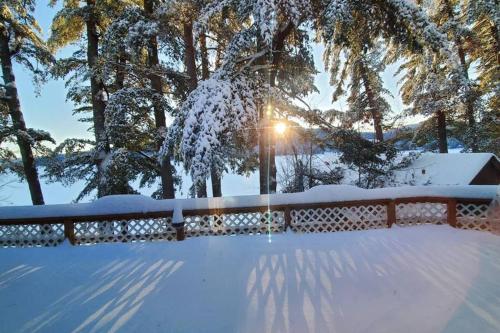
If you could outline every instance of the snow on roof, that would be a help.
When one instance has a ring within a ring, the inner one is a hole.
[[[0,207],[0,220],[5,219],[37,218],[52,217],[79,216],[109,215],[118,214],[156,212],[169,212],[177,210],[213,209],[247,207],[258,207],[272,205],[285,205],[366,200],[389,199],[423,196],[465,198],[493,199],[497,194],[497,186],[491,185],[445,186],[409,186],[373,189],[368,190],[349,185],[321,185],[304,192],[282,194],[237,196],[216,198],[179,199],[157,200],[141,195],[117,195],[107,196],[90,203],[49,205],[39,206],[20,206]]]
[[[452,153],[448,154],[426,153],[422,153],[410,166],[406,168],[395,172],[397,182],[401,184],[404,183],[418,185],[468,185],[487,163],[491,158],[496,156],[490,153]]]

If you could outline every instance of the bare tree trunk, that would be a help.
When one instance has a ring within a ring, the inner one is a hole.
[[[2,69],[2,73],[5,86],[5,92],[7,99],[7,103],[14,130],[16,133],[16,139],[21,155],[24,172],[28,184],[33,205],[44,205],[44,200],[39,180],[31,145],[28,139],[21,133],[26,133],[27,129],[24,120],[20,105],[12,64],[11,53],[9,46],[9,40],[8,33],[5,28],[0,28],[0,58]]]
[[[438,144],[440,153],[448,153],[447,135],[446,130],[446,116],[444,112],[440,111],[436,113],[437,126]]]
[[[361,64],[361,74],[365,91],[367,95],[368,101],[370,108],[370,112],[372,116],[374,128],[375,136],[377,142],[383,142],[384,140],[382,126],[382,119],[380,110],[378,110],[375,100],[375,96],[374,96],[364,64]]]
[[[148,65],[150,72],[149,77],[153,91],[157,92],[160,96],[163,95],[163,84],[161,76],[156,73],[159,69],[159,64],[157,38],[154,36],[149,39],[148,46]],[[166,199],[175,198],[175,191],[173,177],[173,168],[171,165],[171,157],[167,154],[160,163],[160,173],[162,188],[162,198]],[[158,150],[162,147],[163,141],[163,137],[159,134],[166,130],[166,122],[165,111],[162,106],[161,100],[155,99],[153,102],[155,125],[158,132],[158,136],[156,144]],[[154,8],[154,0],[144,0],[144,9],[147,15],[152,15]]]

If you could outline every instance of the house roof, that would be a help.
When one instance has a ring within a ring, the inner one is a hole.
[[[451,153],[447,154],[427,153],[423,153],[406,168],[396,172],[396,178],[399,183],[417,185],[468,185],[476,176],[488,162],[492,158],[497,158],[493,153]]]

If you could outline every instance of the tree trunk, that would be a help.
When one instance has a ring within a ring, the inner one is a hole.
[[[200,49],[202,76],[201,75],[203,81],[209,78],[210,74],[209,65],[208,52],[205,33],[201,33],[199,39],[200,45]]]
[[[265,108],[265,104],[264,100],[259,100],[258,105],[259,105],[258,110],[259,114],[258,135],[259,159],[259,180],[260,194],[269,194],[269,167],[268,146],[267,133],[268,121]],[[257,52],[261,52],[264,47],[263,39],[259,36],[257,40]],[[264,65],[266,60],[262,57],[256,61],[258,65]]]
[[[92,73],[90,78],[92,107],[93,115],[93,123],[96,146],[96,155],[94,158],[97,170],[97,176],[98,180],[97,189],[97,197],[108,195],[106,181],[104,178],[104,171],[102,163],[109,151],[109,145],[105,131],[105,109],[106,105],[104,97],[104,86],[101,80],[93,73],[98,59],[98,53],[99,37],[97,31],[97,23],[95,11],[95,0],[87,0],[87,6],[89,10],[86,21],[87,45],[87,61],[89,69]]]
[[[220,197],[222,196],[221,183],[221,177],[213,167],[211,170],[212,190],[212,196],[215,197]]]
[[[202,73],[202,79],[204,80],[208,79],[210,75],[208,53],[206,41],[206,37],[205,33],[202,33],[199,38],[200,44],[201,65]],[[211,170],[212,192],[212,197],[222,197],[221,182],[221,175],[212,165]]]
[[[268,143],[266,139],[266,135],[267,131],[266,129],[267,123],[265,117],[264,107],[263,103],[259,103],[262,105],[259,108],[259,132],[258,136],[259,156],[259,178],[260,194],[265,194],[269,193],[269,175],[267,147]]]
[[[155,73],[159,68],[158,48],[156,35],[148,40],[148,66],[150,70],[149,78],[150,80],[152,89],[161,96],[163,95],[163,84],[161,76]],[[173,174],[173,168],[171,165],[171,159],[170,155],[166,155],[160,163],[160,175],[162,187],[162,198],[166,199],[175,198],[175,192]],[[165,111],[162,106],[161,100],[157,98],[153,100],[153,105],[155,122],[155,126],[157,130],[157,140],[156,144],[158,151],[162,146],[164,137],[160,134],[166,130],[166,122]],[[144,0],[144,8],[146,15],[152,15],[154,8],[153,0]]]
[[[127,59],[124,48],[122,48],[118,57],[117,58],[117,63],[115,81],[115,91],[117,91],[123,88],[124,87],[125,77],[125,69],[127,61]]]
[[[186,69],[187,74],[189,78],[188,83],[189,90],[192,91],[197,88],[196,60],[196,54],[194,45],[193,34],[193,28],[192,21],[188,21],[183,23],[183,34],[185,47],[184,62]]]
[[[14,130],[16,134],[16,138],[19,148],[22,160],[24,172],[28,184],[33,205],[44,205],[44,200],[39,180],[31,145],[28,139],[21,133],[26,133],[27,130],[21,110],[19,98],[15,82],[15,77],[13,71],[11,55],[9,45],[8,31],[4,28],[0,30],[0,58],[2,69],[2,73],[5,86],[5,93],[7,98],[7,103]]]
[[[490,31],[493,36],[495,40],[494,44],[496,52],[497,65],[499,65],[500,67],[500,43],[498,29],[494,22],[490,22],[491,26]]]
[[[188,77],[188,87],[190,92],[197,88],[197,81],[196,58],[196,52],[194,43],[193,32],[193,25],[192,20],[188,18],[183,24],[183,36],[185,49],[184,58],[184,64]],[[196,197],[200,198],[207,197],[207,191],[206,180],[204,180],[195,186]]]
[[[436,113],[437,126],[438,144],[440,153],[448,153],[447,135],[446,130],[446,116],[444,112],[440,111]]]
[[[269,177],[268,160],[266,145],[267,146],[265,123],[263,116],[264,112],[263,111],[264,106],[262,106],[259,111],[259,117],[261,120],[259,124],[260,129],[259,130],[258,144],[259,146],[259,178],[260,194],[265,194],[269,193],[268,182]]]
[[[123,170],[122,168],[114,168],[113,173],[113,178],[110,182],[112,185],[111,194],[131,194],[136,193],[130,185],[129,182],[129,178],[127,170]],[[119,54],[116,59],[117,66],[115,68],[115,72],[114,93],[124,88],[126,73],[125,69],[127,61],[127,59],[124,48],[121,48]],[[108,140],[113,143],[113,150],[123,148],[127,149],[127,144],[126,140],[124,141]],[[126,222],[124,225],[122,222],[122,229],[126,228]]]
[[[478,150],[476,142],[477,141],[476,134],[476,126],[474,105],[475,103],[475,97],[473,94],[469,94],[464,102],[466,111],[466,117],[469,129],[471,130],[473,137],[471,138],[470,147],[473,152],[477,152]],[[468,66],[466,60],[465,52],[461,38],[457,36],[454,41],[455,45],[457,49],[458,56],[464,77],[469,81]],[[445,1],[446,10],[448,15],[449,19],[453,21],[455,20],[455,15],[453,11],[453,7],[449,1]]]
[[[272,119],[272,114],[266,116],[262,106],[259,112],[259,118],[262,122],[259,137],[259,159],[260,163],[259,167],[260,181],[260,194],[275,193],[277,189],[277,172],[275,160],[275,142],[270,120]],[[275,87],[276,81],[277,69],[281,62],[282,51],[283,51],[286,39],[293,30],[293,24],[290,22],[277,33],[273,39],[272,48],[272,67],[269,73],[269,83],[271,87]],[[258,40],[258,44],[262,44],[262,42]],[[258,52],[262,47],[258,48]]]
[[[375,101],[375,97],[370,84],[368,76],[366,72],[365,64],[361,64],[361,74],[365,91],[367,95],[368,101],[370,108],[370,112],[372,116],[374,128],[375,136],[377,142],[383,142],[384,140],[382,126],[382,120],[381,113],[377,106]]]
[[[472,137],[469,142],[472,152],[478,152],[477,141],[477,130],[476,126],[474,105],[475,103],[475,98],[473,94],[469,94],[469,95],[465,101],[466,115],[468,126],[472,134]],[[457,48],[461,66],[466,79],[469,80],[468,67],[465,58],[465,53],[462,44],[458,38],[457,38],[455,42]]]

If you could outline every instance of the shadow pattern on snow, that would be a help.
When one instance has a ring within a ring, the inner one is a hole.
[[[446,226],[423,226],[417,227],[325,234],[287,234],[266,236],[208,237],[190,239],[181,243],[159,243],[107,244],[89,247],[63,247],[42,249],[11,249],[0,252],[0,331],[11,332],[109,332],[345,332],[500,332],[500,238],[487,233],[457,230]]]

